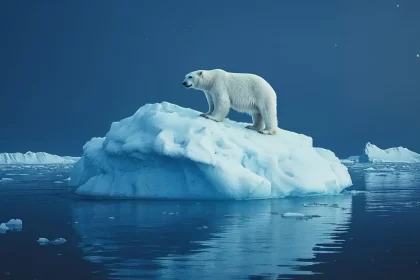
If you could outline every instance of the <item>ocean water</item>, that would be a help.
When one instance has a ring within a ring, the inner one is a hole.
[[[320,196],[257,201],[194,201],[90,200],[73,195],[67,184],[71,166],[60,165],[42,166],[0,166],[0,183],[0,223],[13,218],[23,219],[23,230],[0,234],[0,279],[250,279],[420,279],[420,164],[358,164],[349,166],[354,186],[348,191],[336,196]],[[36,240],[41,237],[51,239],[64,238],[68,241],[61,245],[39,245]],[[295,212],[316,217],[302,219],[281,217],[284,212]]]

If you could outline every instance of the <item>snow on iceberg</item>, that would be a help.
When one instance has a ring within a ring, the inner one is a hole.
[[[78,187],[75,192],[80,195],[92,196],[179,199],[256,199],[285,197],[293,195],[324,194],[336,194],[352,184],[348,170],[331,151],[319,148],[313,148],[311,137],[280,129],[275,136],[262,135],[246,128],[246,123],[239,123],[226,119],[220,124],[198,116],[200,112],[164,102],[156,104],[148,104],[142,107],[132,116],[113,123],[105,138],[94,138],[84,145],[82,158],[74,165],[69,185]]]
[[[80,158],[76,157],[72,157],[66,156],[63,157],[46,153],[44,152],[39,152],[35,153],[30,151],[25,153],[0,153],[0,164],[71,164],[76,162]]]
[[[352,156],[347,159],[356,162],[366,163],[389,162],[414,163],[420,162],[420,154],[414,152],[406,148],[402,147],[396,147],[385,149],[381,149],[375,145],[368,142],[365,147],[362,155],[358,156]]]

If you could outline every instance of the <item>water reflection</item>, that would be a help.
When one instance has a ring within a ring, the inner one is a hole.
[[[79,246],[84,251],[86,260],[102,263],[112,279],[142,279],[146,278],[175,279],[246,278],[252,275],[275,277],[280,274],[306,274],[311,272],[294,269],[301,259],[312,259],[315,253],[337,251],[341,248],[342,240],[332,238],[332,233],[348,230],[351,211],[351,194],[331,197],[315,197],[303,199],[289,199],[237,202],[136,201],[75,201],[72,208],[75,229],[82,237]],[[281,217],[273,213],[295,212],[322,216],[309,220],[300,220]],[[324,203],[328,206],[303,207],[303,203],[312,202]],[[340,207],[329,207],[335,203]]]
[[[367,191],[366,196],[366,211],[385,212],[390,211],[394,212],[403,211],[410,211],[410,208],[415,208],[420,207],[420,202],[417,201],[420,194],[418,183],[420,180],[420,165],[416,164],[383,164],[378,166],[374,165],[373,170],[368,170],[364,172],[365,187]]]

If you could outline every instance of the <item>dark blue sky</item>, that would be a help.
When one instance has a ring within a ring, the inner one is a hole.
[[[143,104],[166,101],[204,111],[208,110],[206,100],[201,92],[183,89],[181,83],[185,74],[193,70],[219,68],[234,72],[248,72],[263,76],[277,91],[279,127],[312,136],[315,145],[331,149],[341,157],[360,153],[365,143],[370,141],[382,147],[404,146],[420,153],[420,59],[416,56],[420,51],[420,0],[374,0],[214,1],[57,1],[2,1],[0,9],[0,75],[1,109],[0,152],[44,151],[64,155],[80,155],[84,143],[93,137],[104,136],[113,122],[131,115]],[[249,116],[231,112],[229,117],[235,120],[250,121]]]

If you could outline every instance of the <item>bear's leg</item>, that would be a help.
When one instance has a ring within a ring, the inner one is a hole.
[[[262,116],[259,112],[256,112],[252,114],[253,125],[249,125],[245,127],[248,129],[250,129],[259,131],[264,129],[265,125],[263,121]]]
[[[208,115],[204,116],[207,118],[213,120],[217,122],[220,122],[224,120],[228,114],[230,107],[230,103],[229,99],[215,98],[213,96],[212,100],[214,101],[214,109],[212,113]],[[227,94],[224,96],[228,96]]]
[[[205,117],[208,115],[212,114],[212,113],[214,110],[214,103],[211,95],[205,92],[204,91],[209,107],[209,109],[207,113],[204,113],[200,114],[200,116]]]
[[[265,124],[265,129],[257,131],[260,132],[258,133],[272,135],[276,133],[278,123],[277,122],[277,118],[276,105],[275,103],[273,104],[266,104],[266,108],[260,108],[260,113],[261,111],[262,118]]]

